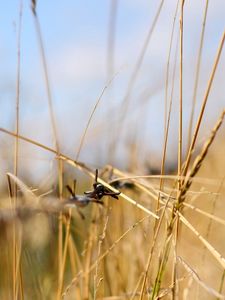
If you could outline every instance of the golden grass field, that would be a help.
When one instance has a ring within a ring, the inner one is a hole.
[[[186,126],[183,121],[183,17],[185,13],[185,1],[178,1],[176,16],[179,37],[177,51],[178,85],[175,86],[180,100],[176,103],[178,116],[177,133],[177,162],[173,171],[167,173],[167,143],[172,137],[169,133],[169,127],[173,114],[171,107],[173,98],[168,89],[165,105],[164,141],[160,166],[154,173],[141,167],[140,160],[136,153],[136,145],[131,143],[127,152],[129,168],[120,168],[111,158],[106,165],[99,167],[97,182],[110,193],[120,193],[118,200],[110,196],[93,196],[85,206],[81,208],[75,195],[71,201],[72,207],[66,207],[70,194],[65,185],[73,186],[73,181],[76,177],[75,194],[87,199],[84,193],[95,190],[95,167],[90,166],[85,160],[80,161],[80,154],[87,139],[93,117],[98,109],[102,96],[109,85],[105,86],[88,119],[81,138],[78,142],[76,157],[70,157],[61,152],[54,112],[54,105],[43,43],[43,34],[35,1],[31,1],[33,17],[40,48],[41,62],[44,68],[44,77],[48,98],[46,105],[50,112],[49,117],[52,128],[53,148],[41,143],[37,140],[21,135],[19,127],[20,85],[20,71],[18,67],[17,78],[15,130],[11,131],[6,128],[0,128],[1,136],[10,139],[10,149],[4,150],[11,154],[11,164],[4,175],[5,185],[1,190],[0,219],[0,299],[54,299],[58,300],[87,299],[99,300],[148,299],[225,299],[225,184],[225,155],[224,128],[225,104],[212,126],[205,131],[202,125],[210,112],[205,109],[210,97],[217,70],[221,65],[220,59],[222,55],[225,36],[225,31],[217,47],[209,77],[204,86],[204,94],[195,118],[190,120],[189,140],[182,132]],[[46,178],[41,179],[45,184],[40,187],[34,186],[31,178],[22,174],[20,170],[19,156],[25,145],[32,145],[35,151],[51,154],[57,181]],[[126,95],[119,111],[118,126],[128,131],[125,123],[126,109],[139,65],[137,64]],[[201,61],[201,46],[204,50],[204,21],[201,31],[198,61]],[[114,136],[104,143],[115,143],[119,137]],[[152,25],[157,26],[157,16],[161,11],[160,5]],[[197,64],[195,82],[198,81],[199,64]],[[171,34],[171,45],[175,42],[172,29]],[[173,83],[175,77],[172,71],[170,77]],[[202,19],[206,18],[207,4]],[[168,63],[173,54],[168,54]],[[164,88],[168,88],[168,77]],[[104,204],[95,203],[96,199]],[[18,66],[21,62],[18,54]]]

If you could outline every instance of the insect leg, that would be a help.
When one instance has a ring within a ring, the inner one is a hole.
[[[69,185],[66,185],[67,190],[68,190],[73,197],[75,197],[75,195],[73,191]]]

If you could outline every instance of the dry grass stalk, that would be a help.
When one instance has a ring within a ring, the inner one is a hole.
[[[34,15],[36,15],[36,3],[37,5],[36,0],[31,0],[31,8]]]
[[[19,14],[18,30],[17,45],[17,67],[16,90],[16,121],[15,132],[18,136],[19,131],[19,127],[20,97],[20,91],[21,69],[21,42],[22,22],[23,8],[23,4],[22,0],[20,1]],[[13,274],[12,278],[13,288],[13,299],[17,299],[18,291],[20,291],[21,300],[23,297],[23,286],[18,283],[18,271],[17,273],[18,266],[18,262],[20,265],[20,258],[21,250],[19,254],[17,250],[21,248],[21,242],[18,238],[16,232],[16,225],[17,224],[13,223],[13,239],[12,244],[13,252]],[[18,162],[19,146],[19,142],[18,138],[15,139],[14,156],[14,175],[17,176],[18,172]],[[13,186],[13,206],[15,207],[17,203],[17,187],[15,183]],[[19,277],[19,282],[22,282],[21,277]],[[21,275],[19,272],[19,276]]]
[[[56,126],[56,122],[53,110],[53,102],[50,84],[48,67],[46,57],[42,35],[41,29],[38,16],[37,17],[36,6],[36,1],[32,0],[32,10],[34,18],[37,36],[40,48],[41,57],[44,71],[44,76],[46,85],[47,95],[48,104],[49,110],[53,133],[54,143],[55,148],[59,154],[59,147],[57,133]]]
[[[169,48],[168,58],[167,65],[166,74],[165,95],[165,117],[164,124],[165,122],[164,129],[164,142],[162,158],[160,174],[164,175],[165,166],[167,150],[168,138],[169,134],[169,130],[171,114],[172,109],[173,95],[175,80],[176,69],[177,59],[176,60],[177,56],[178,47],[176,47],[175,54],[175,61],[173,69],[172,78],[172,86],[169,107],[168,118],[167,115],[167,105],[168,91],[169,71],[169,67],[171,52],[174,33],[175,27],[175,23],[177,15],[179,4],[179,0],[177,2],[177,3],[173,22]],[[160,179],[159,189],[162,190],[164,181],[162,176]],[[157,201],[156,211],[158,210],[159,206],[159,197]]]
[[[212,213],[208,213],[188,203],[183,202],[185,203],[183,203],[184,207],[186,207],[192,209],[192,210],[197,212],[205,216],[213,221],[214,221],[224,226],[225,226],[225,220],[221,218],[216,216]]]
[[[204,145],[201,152],[196,158],[190,171],[187,175],[185,179],[184,183],[178,196],[178,205],[183,202],[184,202],[187,191],[189,190],[192,183],[192,180],[199,170],[202,164],[202,163],[206,156],[208,152],[209,148],[213,142],[217,133],[223,122],[223,121],[225,114],[225,110],[224,110],[221,115],[218,121],[213,129],[209,138]]]
[[[215,259],[217,260],[222,267],[223,268],[225,269],[225,258],[209,243],[191,224],[179,211],[178,214],[182,223],[186,225],[194,234],[204,245]]]
[[[56,126],[56,122],[53,109],[53,102],[51,89],[50,84],[48,68],[46,57],[40,24],[38,16],[36,10],[36,1],[32,1],[31,9],[33,13],[38,41],[39,43],[41,56],[44,72],[44,77],[46,86],[48,106],[49,108],[50,118],[52,126],[53,134],[54,146],[58,155],[60,152],[59,144]],[[59,263],[58,276],[59,280],[58,287],[58,294],[57,299],[59,299],[62,289],[64,272],[63,267],[63,233],[62,235],[63,227],[62,220],[62,216],[60,213],[59,218],[59,222],[58,226],[59,230],[58,239],[58,255]],[[58,164],[58,187],[59,197],[62,201],[63,177],[62,178],[63,171],[63,163],[59,159]]]
[[[182,150],[183,130],[183,23],[184,5],[185,1],[183,0],[181,2],[181,6],[180,25],[180,72],[179,76],[180,80],[179,87],[179,129],[178,148],[178,173],[177,171],[178,176],[181,176],[182,160]],[[178,189],[180,189],[180,182],[178,179]]]
[[[224,283],[225,279],[225,270],[224,270],[221,277],[221,280],[219,289],[219,293],[221,294],[223,290]],[[218,298],[216,299],[218,300]]]
[[[225,40],[225,32],[224,30],[218,49],[213,67],[207,86],[204,97],[199,116],[197,122],[196,126],[188,153],[187,158],[185,162],[184,168],[182,173],[184,174],[182,175],[186,175],[191,159],[191,158],[195,145],[198,135],[200,127],[205,110],[206,105],[208,100],[208,98],[213,82],[217,68],[221,55]]]
[[[168,227],[167,237],[165,241],[164,251],[162,250],[160,267],[159,267],[153,290],[152,299],[157,296],[159,291],[162,278],[168,258],[171,244],[171,237],[172,237],[171,233],[173,232],[174,226],[177,228],[175,235],[179,234],[178,233],[178,226],[179,218],[181,218],[181,221],[184,222],[184,217],[180,214],[177,215],[173,213],[170,224]],[[186,192],[190,187],[190,179],[195,176],[200,167],[202,162],[206,155],[210,145],[211,145],[215,137],[215,136],[223,121],[225,112],[224,110],[215,127],[214,128],[210,137],[203,149],[202,153],[196,158],[195,162],[191,171],[185,182],[184,187],[181,187],[180,193],[178,195],[178,205],[183,202],[184,198],[181,197],[181,196],[185,186]],[[219,261],[224,265],[224,258],[198,233],[199,238],[217,259]],[[156,237],[154,237],[153,245],[151,249],[147,265],[147,271],[150,265],[152,254],[153,248],[155,243]],[[142,299],[144,294],[144,289],[147,275],[146,271],[145,279],[142,288],[141,295],[140,299]],[[190,226],[195,234],[198,232],[190,224]],[[169,199],[169,197],[164,207],[167,207]],[[175,285],[173,290],[173,294],[175,298]],[[186,219],[186,225],[188,221]],[[181,198],[183,201],[181,203]],[[158,230],[156,233],[158,234]],[[176,282],[175,280],[172,282]],[[174,225],[177,224],[177,226]]]
[[[144,299],[143,298],[145,293],[145,289],[148,273],[151,265],[153,254],[154,249],[156,244],[157,239],[159,235],[159,232],[163,222],[165,214],[169,204],[170,198],[169,196],[165,204],[161,213],[160,218],[156,225],[154,232],[154,236],[153,239],[152,244],[150,247],[149,253],[145,269],[144,279],[143,279],[141,291],[140,298],[140,300]]]
[[[208,286],[207,284],[202,281],[196,271],[194,271],[194,269],[188,265],[188,263],[184,261],[184,259],[180,257],[177,257],[178,260],[191,275],[196,282],[205,290],[211,295],[215,297],[217,297],[217,299],[225,299],[225,296],[219,293],[214,289],[213,288]]]
[[[96,267],[96,265],[104,259],[118,244],[120,242],[126,237],[129,232],[130,234],[130,232],[144,221],[150,217],[148,216],[141,219],[135,223],[130,227],[115,241],[112,244],[98,259],[94,262],[86,272],[81,271],[79,272],[78,273],[66,287],[63,293],[62,294],[62,299],[65,299],[66,296],[74,285],[76,284],[79,279],[86,276],[87,274],[85,273],[89,273],[93,271]]]
[[[180,60],[179,93],[179,124],[178,145],[178,159],[177,157],[178,164],[177,175],[181,177],[182,169],[182,163],[183,141],[183,33],[184,11],[184,7],[185,1],[183,0],[181,2],[180,23]],[[177,288],[176,284],[177,270],[177,263],[176,259],[174,259],[172,274],[172,282],[174,282],[175,283],[172,289],[172,299],[176,299]],[[175,257],[177,256],[177,242],[179,230],[179,218],[177,218],[176,221],[175,227],[174,242],[175,246],[174,249],[175,253]],[[177,186],[178,192],[179,193],[181,186],[181,182],[178,178]],[[168,246],[168,250],[169,252],[169,248]],[[156,288],[156,283],[155,286]]]
[[[112,83],[114,79],[117,74],[116,75],[112,77],[109,81],[104,87],[92,110],[87,122],[87,124],[82,135],[78,148],[75,160],[78,161],[79,159],[80,153],[82,148],[84,144],[85,139],[92,120],[95,113],[105,92],[111,84]]]
[[[109,219],[109,216],[106,216],[106,218],[102,233],[99,237],[98,246],[97,260],[99,258],[101,254],[102,244],[105,238],[106,234],[107,227]],[[101,277],[98,281],[98,276],[99,262],[96,266],[94,278],[94,300],[98,299],[97,298],[97,292],[100,284],[102,280],[102,278]]]

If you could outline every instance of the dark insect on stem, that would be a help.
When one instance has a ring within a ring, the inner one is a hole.
[[[68,206],[74,207],[75,204],[78,209],[78,211],[82,217],[83,219],[84,217],[83,215],[78,208],[87,206],[90,203],[96,203],[101,205],[105,205],[104,204],[101,199],[105,196],[109,196],[117,200],[120,193],[121,192],[113,192],[100,183],[98,183],[98,170],[96,169],[95,181],[93,185],[93,190],[84,192],[84,195],[76,195],[75,193],[69,185],[65,186],[71,195],[71,197],[67,200],[65,204],[68,208]]]
[[[93,185],[94,190],[92,191],[84,192],[85,195],[92,199],[100,200],[103,196],[110,196],[116,199],[118,199],[120,192],[113,192],[100,183],[97,182],[98,176],[98,171],[96,168],[95,183]]]

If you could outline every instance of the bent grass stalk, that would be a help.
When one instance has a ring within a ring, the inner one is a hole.
[[[93,171],[82,162],[79,162],[75,161],[69,157],[61,153],[60,153],[59,157],[57,151],[51,148],[33,140],[29,138],[25,137],[21,135],[17,135],[13,132],[12,132],[0,127],[0,131],[12,136],[16,137],[16,136],[20,139],[37,146],[52,153],[56,155],[57,159],[60,159],[66,162],[76,168],[80,170],[82,170],[92,178],[94,179],[95,175]],[[138,208],[148,214],[157,219],[159,219],[159,217],[154,213],[130,197],[123,193],[120,193],[120,197]],[[118,192],[118,190],[113,187],[109,184],[100,178],[98,178],[98,182],[102,184],[109,189],[114,192]]]
[[[193,270],[181,257],[177,257],[178,260],[184,267],[196,282],[201,286],[211,295],[215,297],[217,297],[217,299],[225,299],[225,296],[220,293],[219,293],[214,289],[211,287],[210,287],[205,283],[201,280],[196,271]]]
[[[211,135],[204,145],[202,150],[199,156],[194,160],[193,166],[185,181],[184,185],[182,186],[177,198],[177,204],[174,205],[171,217],[170,223],[167,229],[167,235],[166,239],[164,243],[165,245],[164,249],[161,254],[161,260],[154,286],[151,298],[154,299],[158,296],[158,292],[159,292],[162,280],[163,275],[165,271],[166,264],[168,259],[171,245],[172,238],[172,234],[174,230],[176,224],[178,216],[182,223],[183,223],[194,233],[221,265],[225,269],[225,260],[219,252],[205,239],[199,233],[184,216],[180,213],[181,205],[185,199],[186,191],[190,188],[191,184],[191,179],[196,175],[200,168],[205,157],[208,152],[208,150],[214,139],[219,129],[222,124],[225,114],[225,109],[221,115],[218,121],[212,131]],[[174,233],[177,234],[177,231]]]
[[[203,20],[202,28],[201,33],[200,43],[198,51],[196,67],[194,84],[193,97],[192,102],[190,119],[188,133],[188,147],[190,147],[192,131],[193,127],[193,123],[195,111],[196,107],[197,95],[200,73],[202,57],[203,46],[204,42],[205,35],[205,31],[207,16],[209,0],[206,0],[205,3],[204,15]]]

